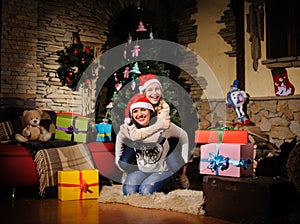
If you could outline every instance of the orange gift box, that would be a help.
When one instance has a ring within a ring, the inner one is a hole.
[[[195,143],[239,143],[244,144],[248,143],[248,131],[242,130],[196,130],[195,133]]]
[[[94,169],[89,170],[74,170],[58,171],[58,199],[63,201],[70,200],[92,199],[99,198],[99,175],[98,170]]]

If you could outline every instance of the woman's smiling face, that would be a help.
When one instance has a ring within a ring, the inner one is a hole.
[[[150,110],[145,108],[136,108],[132,110],[132,118],[138,123],[142,126],[144,127],[149,125],[150,119],[151,113],[150,115]]]
[[[158,103],[162,96],[162,91],[161,86],[157,83],[153,83],[151,84],[145,89],[145,93],[144,94],[148,99],[151,103],[153,105],[159,104]]]

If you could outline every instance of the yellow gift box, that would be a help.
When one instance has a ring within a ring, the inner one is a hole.
[[[98,170],[94,169],[89,170],[74,170],[58,171],[58,199],[64,201],[69,200],[94,199],[99,197],[99,177]]]

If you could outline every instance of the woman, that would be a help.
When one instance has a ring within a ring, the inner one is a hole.
[[[152,194],[155,192],[163,192],[168,193],[171,189],[172,183],[174,180],[174,172],[167,164],[167,157],[170,147],[167,138],[174,137],[178,138],[182,146],[182,150],[181,152],[183,160],[187,163],[188,161],[188,138],[187,134],[184,130],[172,123],[170,123],[170,128],[166,130],[154,133],[151,137],[156,138],[157,139],[156,143],[146,143],[142,141],[130,141],[128,133],[125,131],[120,131],[117,136],[116,143],[116,163],[119,167],[121,166],[120,161],[123,151],[121,149],[120,144],[124,144],[123,139],[126,138],[129,140],[125,144],[130,144],[129,147],[133,148],[136,156],[137,170],[130,173],[128,173],[123,185],[123,192],[125,196],[133,193],[148,194]],[[153,122],[155,122],[155,111],[150,101],[142,94],[135,94],[130,100],[127,106],[130,120],[134,123],[137,128],[144,128],[149,126]]]
[[[121,125],[120,129],[123,133],[127,131],[129,135],[129,139],[133,141],[141,141],[151,143],[156,143],[158,135],[153,135],[157,132],[169,128],[170,122],[170,107],[166,102],[163,97],[163,91],[162,86],[159,80],[155,75],[150,73],[139,76],[139,90],[141,94],[145,95],[155,109],[155,113],[157,117],[157,120],[154,124],[142,129],[136,127],[129,117],[129,110],[127,106],[125,113],[125,125]],[[173,138],[168,140],[171,146],[171,150],[169,151],[168,160],[167,162],[169,166],[179,177],[179,182],[182,188],[188,189],[190,184],[188,179],[186,175],[187,164],[182,158],[180,154],[180,147],[177,143],[179,139]],[[129,164],[135,164],[135,157],[133,149],[128,147],[124,150],[127,152],[123,154],[122,160],[124,166],[131,171],[135,167]]]

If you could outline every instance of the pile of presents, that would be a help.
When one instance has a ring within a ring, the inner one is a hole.
[[[86,117],[79,114],[72,113],[66,112],[57,113],[56,122],[55,139],[60,140],[64,140],[73,141],[79,143],[86,143],[92,135],[91,141],[102,142],[108,142],[112,141],[112,124],[108,123],[108,120],[103,119],[103,122],[97,124],[91,121],[91,119]],[[58,171],[58,199],[64,201],[69,200],[94,199],[99,197],[99,174],[97,169],[90,170],[70,170]]]
[[[231,130],[228,128],[217,128],[214,130],[197,130],[195,133],[195,143],[201,144],[200,149],[200,162],[199,166],[200,174],[204,174],[220,176],[238,177],[245,176],[249,176],[253,175],[253,158],[254,146],[252,143],[248,143],[248,132],[244,130]]]
[[[91,119],[86,117],[79,114],[72,113],[66,112],[57,112],[56,122],[55,139],[75,141],[75,142],[84,143],[86,142],[90,134],[96,133],[95,139],[91,139],[94,141],[105,142],[112,141],[112,124],[108,123],[108,119],[103,119],[103,122],[95,124]]]
[[[206,202],[205,208],[207,215],[239,223],[286,223],[291,209],[294,196],[294,189],[292,184],[288,179],[263,176],[256,176],[254,172],[253,165],[254,147],[253,143],[248,143],[248,131],[244,130],[234,130],[223,127],[207,130],[196,130],[195,135],[195,143],[200,144],[200,156],[199,173],[203,175],[203,190]]]

